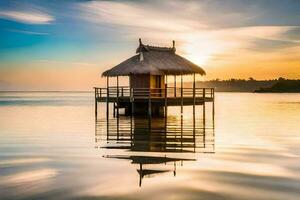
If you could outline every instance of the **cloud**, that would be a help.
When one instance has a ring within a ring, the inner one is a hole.
[[[282,40],[278,40],[262,39],[255,39],[253,43],[253,47],[250,49],[257,51],[266,51],[268,52],[276,50],[282,50],[288,48],[300,46],[300,43],[296,42],[286,41]]]
[[[18,11],[13,10],[9,11],[0,11],[0,18],[11,20],[18,22],[29,24],[49,24],[56,20],[55,19],[54,17],[46,13],[43,13],[39,11]]]
[[[14,73],[2,73],[0,78],[21,85],[27,83],[28,87],[39,87],[43,81],[43,87],[49,86],[58,87],[63,84],[67,88],[74,88],[76,83],[77,88],[89,88],[98,81],[100,72],[114,65],[133,54],[140,36],[145,44],[164,46],[172,46],[172,40],[176,40],[177,53],[189,59],[207,70],[209,78],[240,77],[265,77],[272,78],[281,73],[280,77],[290,72],[290,77],[299,76],[300,40],[300,18],[299,11],[300,1],[296,0],[201,0],[151,0],[135,1],[129,0],[101,1],[71,0],[59,2],[60,4],[50,3],[46,1],[30,1],[20,4],[19,2],[8,7],[0,9],[0,17],[24,23],[37,24],[48,24],[57,21],[53,26],[26,26],[19,24],[4,23],[9,27],[3,27],[5,30],[19,32],[26,35],[6,33],[5,44],[15,43],[17,48],[11,53],[5,49],[2,53],[2,57],[6,57],[14,62],[15,58],[29,60],[33,57],[33,61],[26,65],[23,63],[17,64]],[[8,71],[13,71],[4,61],[2,65]],[[27,48],[20,48],[22,43],[29,44]],[[32,79],[32,71],[37,74],[36,79]],[[44,35],[48,32],[52,34],[39,37],[33,35]],[[34,70],[29,70],[31,65],[37,66]],[[75,62],[69,62],[70,54]],[[76,47],[74,51],[70,51],[70,47]],[[30,45],[35,40],[37,45]],[[71,78],[65,78],[72,74]],[[75,70],[77,75],[73,76]],[[19,69],[23,68],[24,72]]]
[[[10,29],[5,29],[8,31],[12,32],[25,34],[32,35],[47,35],[50,33],[42,32],[30,31],[24,30]]]
[[[180,8],[183,12],[188,12],[191,8],[187,5],[180,7],[181,4],[168,4],[166,5],[174,7],[168,12],[164,12],[164,9],[158,8],[152,5],[140,3],[133,4],[132,2],[122,2],[92,1],[92,2],[79,3],[79,9],[81,12],[81,17],[89,22],[103,24],[114,25],[131,28],[147,29],[163,31],[176,31],[180,32],[189,31],[195,28],[204,28],[205,25],[196,20],[189,17],[180,17],[178,12],[173,12]],[[164,2],[161,7],[166,7]]]
[[[68,65],[77,66],[92,66],[94,67],[98,66],[94,63],[81,62],[77,62],[65,61],[53,60],[37,60],[37,62],[42,63],[53,65],[65,65],[70,66]]]
[[[286,33],[286,37],[289,39],[297,41],[300,41],[300,27],[296,27],[290,30]]]
[[[228,61],[232,62],[232,58],[236,58],[242,54],[248,55],[255,54],[263,54],[264,58],[270,56],[273,51],[278,51],[283,48],[288,49],[297,46],[298,43],[286,37],[288,31],[294,38],[295,32],[289,32],[297,27],[297,21],[285,17],[285,21],[276,22],[280,16],[264,7],[267,1],[263,0],[259,1],[229,0],[225,2],[219,0],[187,1],[181,1],[177,0],[169,1],[162,1],[154,0],[152,1],[141,1],[137,2],[127,1],[92,1],[79,3],[79,16],[100,29],[104,26],[109,26],[114,29],[123,31],[120,37],[124,40],[137,40],[140,36],[145,43],[162,46],[171,45],[171,41],[175,38],[178,53],[186,57],[197,64],[204,66],[210,61],[216,60],[224,62]],[[278,1],[277,6],[273,5],[271,9],[279,10],[283,5]],[[284,16],[288,16],[289,12],[294,13],[292,8],[286,9]],[[230,56],[225,55],[224,52],[231,52]],[[218,58],[218,55],[222,55],[222,59]]]
[[[268,0],[215,0],[205,0],[201,1],[193,0],[184,1],[176,0],[171,0],[131,1],[88,1],[79,3],[81,17],[93,22],[118,25],[132,27],[145,28],[175,31],[187,31],[191,29],[201,29],[205,28],[212,29],[257,26],[300,26],[299,20],[300,20],[299,10],[300,2],[293,0],[282,1],[278,0],[273,0],[271,4]]]

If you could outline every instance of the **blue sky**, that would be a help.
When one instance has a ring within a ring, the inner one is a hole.
[[[138,39],[142,37],[144,42],[156,45],[166,46],[171,45],[172,39],[176,40],[177,52],[205,68],[208,74],[206,79],[217,78],[246,78],[251,76],[259,79],[283,76],[293,78],[300,78],[299,62],[300,58],[300,1],[296,0],[202,0],[196,1],[190,0],[184,1],[178,0],[124,1],[98,1],[76,0],[60,1],[30,0],[24,1],[0,0],[0,89],[26,89],[49,90],[53,89],[70,90],[82,90],[89,89],[95,85],[102,85],[103,81],[100,77],[101,72],[115,65],[134,54]]]

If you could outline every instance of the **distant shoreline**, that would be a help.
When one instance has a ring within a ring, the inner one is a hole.
[[[256,80],[252,78],[247,79],[249,80],[241,79],[237,79],[219,80],[219,79],[207,81],[198,81],[197,83],[197,87],[214,87],[216,92],[247,92],[254,93],[252,92],[263,93],[268,93],[266,92],[273,93],[299,93],[300,91],[300,80],[294,79],[289,79],[281,78],[270,80]],[[269,89],[274,87],[275,85],[277,89]]]
[[[248,80],[242,79],[234,79],[222,80],[218,79],[205,81],[196,81],[196,87],[205,88],[215,88],[215,92],[225,92],[232,93],[230,92],[250,93],[254,93],[252,92],[259,93],[300,93],[300,79],[287,79],[281,78],[269,80],[256,80],[252,78],[246,79]],[[92,88],[89,90],[44,90],[46,91],[40,90],[0,90],[1,93],[8,92],[21,92],[44,93],[90,93],[94,91]],[[192,87],[192,82],[185,82],[183,87]],[[169,87],[173,87],[173,83],[168,83]],[[101,87],[106,87],[105,85]],[[277,88],[272,88],[275,86]]]
[[[0,91],[0,93],[93,93],[94,91],[90,90],[92,91]],[[216,91],[216,93],[255,93],[260,94],[265,93],[263,94],[270,93],[279,93],[277,94],[284,93],[300,93],[300,92],[282,92],[262,91],[263,92],[257,91]]]
[[[263,87],[259,89],[254,91],[256,93],[300,93],[300,80],[290,80],[282,79],[280,80],[279,80],[274,84],[270,87],[267,87],[263,88]]]

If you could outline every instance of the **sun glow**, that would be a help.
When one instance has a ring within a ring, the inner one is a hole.
[[[199,35],[189,36],[186,40],[182,47],[184,56],[196,64],[202,66],[208,63],[209,60],[211,60],[213,55],[222,51],[225,48],[222,48],[222,42],[215,40],[217,39],[206,35],[200,34],[200,37]]]
[[[201,66],[206,64],[208,61],[210,57],[210,54],[206,53],[206,54],[201,53],[203,54],[197,53],[187,53],[185,56],[186,58],[196,64]]]

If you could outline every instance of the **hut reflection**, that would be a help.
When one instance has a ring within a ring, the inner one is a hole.
[[[176,167],[178,163],[183,166],[183,162],[189,161],[195,161],[195,159],[187,158],[185,154],[190,153],[215,153],[214,132],[214,127],[206,127],[204,123],[197,123],[197,119],[184,119],[183,116],[179,117],[171,116],[167,118],[143,118],[120,116],[118,118],[106,119],[98,119],[96,122],[95,138],[96,148],[106,149],[110,149],[109,154],[113,154],[114,150],[123,150],[124,155],[120,155],[120,151],[115,155],[104,155],[103,157],[109,158],[131,160],[131,164],[138,165],[137,170],[140,179],[139,183],[140,187],[143,178],[165,173],[170,172],[176,177]],[[172,163],[174,169],[158,169],[157,167],[153,168],[153,166],[162,165],[167,165],[167,163]],[[135,152],[139,152],[138,155],[131,155]],[[154,152],[156,156],[152,156]],[[169,153],[177,153],[171,155]],[[152,170],[148,168],[152,166]],[[159,154],[160,151],[163,155]]]
[[[140,187],[142,183],[142,179],[146,177],[150,177],[151,175],[160,174],[172,171],[174,176],[176,176],[176,168],[177,162],[180,162],[182,166],[184,160],[185,161],[195,161],[195,159],[172,158],[166,157],[143,156],[121,156],[115,155],[117,156],[106,156],[106,158],[111,158],[120,159],[131,160],[131,164],[137,164],[139,165],[139,169],[137,169],[137,171],[139,175],[139,185]],[[170,162],[174,163],[174,167],[173,170],[165,169],[167,170],[153,169],[145,169],[144,170],[143,165],[149,165],[162,164],[167,165],[167,163],[172,163]]]

